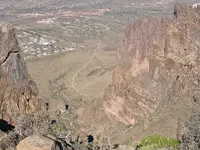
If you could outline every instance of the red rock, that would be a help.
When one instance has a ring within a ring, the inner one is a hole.
[[[134,124],[140,120],[146,121],[153,115],[156,110],[161,110],[166,107],[172,107],[174,102],[187,102],[189,98],[191,101],[193,94],[200,98],[199,89],[200,60],[200,15],[198,11],[195,11],[200,7],[194,8],[183,5],[175,5],[175,18],[147,18],[138,20],[128,26],[125,33],[125,37],[118,51],[119,66],[116,69],[113,74],[112,83],[106,90],[104,96],[105,101],[104,104],[104,109],[107,115],[111,116],[121,122],[128,125],[130,124]]]

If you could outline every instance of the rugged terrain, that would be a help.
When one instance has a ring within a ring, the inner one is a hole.
[[[177,131],[178,121],[188,119],[187,115],[199,105],[199,69],[200,27],[200,6],[194,7],[190,7],[183,5],[176,5],[173,18],[146,18],[137,21],[127,27],[124,39],[121,46],[118,51],[118,57],[119,65],[115,70],[113,74],[112,83],[105,92],[104,110],[110,119],[114,119],[127,125],[137,125],[137,123],[143,122],[147,132],[151,131],[150,133],[155,132],[170,136],[177,136]]]
[[[60,138],[68,139],[69,146],[82,148],[84,142],[88,150],[87,135],[95,139],[93,144],[101,147],[112,146],[116,143],[131,145],[144,137],[154,134],[159,134],[169,137],[180,138],[179,126],[189,118],[192,110],[198,110],[199,84],[199,32],[200,28],[199,8],[196,4],[192,6],[178,5],[172,10],[174,1],[168,0],[150,1],[131,1],[109,0],[80,2],[47,0],[41,1],[12,1],[0,1],[1,22],[13,23],[16,27],[16,31],[19,47],[13,28],[9,26],[1,29],[1,51],[2,63],[0,69],[0,73],[2,81],[1,95],[1,118],[16,126],[15,135],[25,138],[33,133],[48,134],[54,135],[57,139],[33,135],[39,146],[43,140],[52,145]],[[47,113],[41,114],[35,118],[27,114],[40,110],[42,105],[40,99],[39,94],[47,109]],[[28,68],[33,80],[29,77],[22,54],[24,55]],[[16,119],[17,123],[12,119],[25,114],[25,118]],[[21,147],[26,147],[26,141],[32,142],[29,137]],[[125,38],[123,34],[123,29],[128,24],[125,33]],[[184,3],[195,4],[196,0]],[[75,140],[70,141],[71,135]],[[120,42],[122,36],[124,40]],[[38,94],[37,85],[40,92]],[[14,145],[18,144],[19,139]]]
[[[66,104],[72,106],[74,105],[79,107],[80,103],[80,99],[86,99],[85,102],[89,103],[95,99],[95,100],[102,96],[107,85],[111,83],[112,73],[112,69],[117,65],[116,56],[116,51],[120,41],[123,37],[123,31],[126,25],[135,20],[141,17],[158,16],[162,15],[167,16],[171,16],[174,0],[145,1],[129,0],[124,1],[118,0],[108,0],[94,1],[88,0],[87,2],[77,1],[50,0],[38,1],[10,1],[1,1],[0,20],[3,22],[9,22],[15,26],[20,46],[24,53],[30,73],[37,84],[42,98],[48,103],[52,111],[64,109]],[[195,3],[199,1],[194,0],[189,3]],[[90,62],[92,56],[92,61]]]
[[[17,15],[21,19],[15,18],[9,21],[20,28],[17,33],[20,45],[24,51],[28,67],[35,81],[37,82],[42,98],[49,102],[50,109],[54,111],[57,109],[64,111],[67,103],[73,110],[77,111],[76,107],[80,109],[79,113],[82,112],[83,108],[92,102],[94,104],[98,103],[103,94],[105,89],[111,81],[112,75],[112,69],[117,66],[116,52],[119,42],[122,38],[125,25],[142,16],[165,15],[170,15],[170,6],[173,1],[161,1],[152,5],[145,1],[141,2],[133,1],[127,1],[127,3],[119,1],[100,1],[97,3],[87,5],[81,1],[79,5],[71,5],[66,2],[66,7],[56,6],[59,8],[50,7],[53,9],[47,10],[46,6],[39,8],[39,14],[34,14],[33,11],[36,6],[33,6],[33,10],[24,10],[25,12],[18,13],[18,6],[14,9]]]
[[[21,115],[36,112],[40,110],[41,108],[41,102],[38,95],[38,90],[36,85],[34,81],[30,79],[29,74],[28,76],[26,65],[22,56],[21,55],[21,51],[18,45],[13,27],[9,26],[1,26],[0,35],[0,56],[1,54],[0,61],[0,87],[1,85],[0,94],[0,113],[1,119],[3,119],[13,124],[15,123],[15,119]]]

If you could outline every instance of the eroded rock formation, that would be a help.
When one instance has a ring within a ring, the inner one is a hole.
[[[126,30],[125,37],[120,48],[119,48],[118,53],[119,65],[113,74],[113,81],[106,91],[104,97],[105,98],[104,107],[106,114],[113,117],[119,121],[128,125],[130,124],[134,124],[140,120],[146,120],[155,113],[158,109],[162,111],[166,108],[168,109],[176,103],[178,105],[186,105],[192,107],[192,103],[200,103],[200,77],[199,79],[200,71],[200,6],[191,7],[179,4],[175,5],[174,18],[147,18],[139,20],[128,26]]]
[[[28,74],[27,71],[26,65],[23,59],[20,48],[19,48],[17,40],[16,40],[14,28],[8,25],[0,28],[0,118],[12,123],[14,122],[14,119],[20,115],[29,113],[34,112],[40,110],[41,106],[41,104],[40,100],[38,96],[38,90],[36,85],[35,82],[30,79]]]

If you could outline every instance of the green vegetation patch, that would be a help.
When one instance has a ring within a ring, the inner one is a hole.
[[[141,143],[141,150],[146,150],[148,147],[148,150],[162,148],[171,148],[175,150],[177,149],[180,143],[178,140],[171,138],[166,137],[159,135],[154,135],[147,137],[141,140],[140,145]]]

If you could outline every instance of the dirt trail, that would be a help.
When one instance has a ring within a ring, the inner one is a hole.
[[[97,50],[99,49],[100,43],[100,39],[98,39],[97,47],[94,49],[94,52],[90,59],[90,61],[89,61],[81,68],[77,71],[76,72],[73,77],[72,80],[71,84],[73,89],[80,95],[86,95],[82,93],[75,87],[75,80],[79,73],[83,70],[91,63],[92,63],[93,59],[97,54]]]

